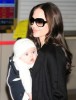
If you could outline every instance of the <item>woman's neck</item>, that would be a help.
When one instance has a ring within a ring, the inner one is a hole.
[[[44,45],[45,41],[45,37],[40,37],[39,40],[40,38],[41,47]]]

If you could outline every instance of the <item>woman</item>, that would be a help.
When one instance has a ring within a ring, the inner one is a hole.
[[[63,27],[63,22],[61,13],[58,7],[54,4],[50,2],[46,2],[38,5],[32,8],[32,9],[29,16],[29,23],[27,37],[33,40],[35,43],[38,49],[38,57],[35,63],[33,68],[31,69],[32,81],[32,100],[68,100],[67,93],[67,77],[71,71],[72,61],[72,56],[71,52],[70,52],[66,42],[64,38]]]

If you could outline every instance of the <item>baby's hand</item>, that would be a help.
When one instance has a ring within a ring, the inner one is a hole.
[[[32,100],[32,94],[27,93],[29,97],[29,100]]]

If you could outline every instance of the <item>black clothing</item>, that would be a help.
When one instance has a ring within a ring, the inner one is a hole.
[[[35,65],[34,63],[34,67],[31,69],[32,81],[32,100],[68,100],[67,96],[67,92],[66,77],[66,63],[67,63],[64,51],[63,52],[62,47],[57,45],[48,43],[49,44],[42,45],[44,46],[40,49]]]
[[[22,100],[25,90],[24,89],[21,81],[19,75],[19,71],[17,71],[14,65],[14,62],[12,61],[12,57],[10,57],[9,60],[8,74],[7,80],[7,84],[9,88],[10,94],[12,98],[12,100]],[[19,79],[15,81],[14,80],[14,79]]]

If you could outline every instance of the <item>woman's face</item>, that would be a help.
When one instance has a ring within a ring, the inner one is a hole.
[[[47,22],[45,22],[45,24],[43,26],[40,26],[41,24],[40,25],[39,24],[37,25],[37,23],[35,22],[36,21],[36,19],[40,18],[43,19],[43,21],[46,21],[46,18],[45,18],[44,11],[42,9],[38,8],[34,11],[33,16],[32,16],[34,20],[35,20],[33,24],[31,24],[31,27],[33,31],[33,35],[34,37],[38,37],[40,39],[40,41],[44,41],[45,40],[45,36],[48,32],[49,31],[48,23]],[[39,26],[38,25],[39,25]]]

